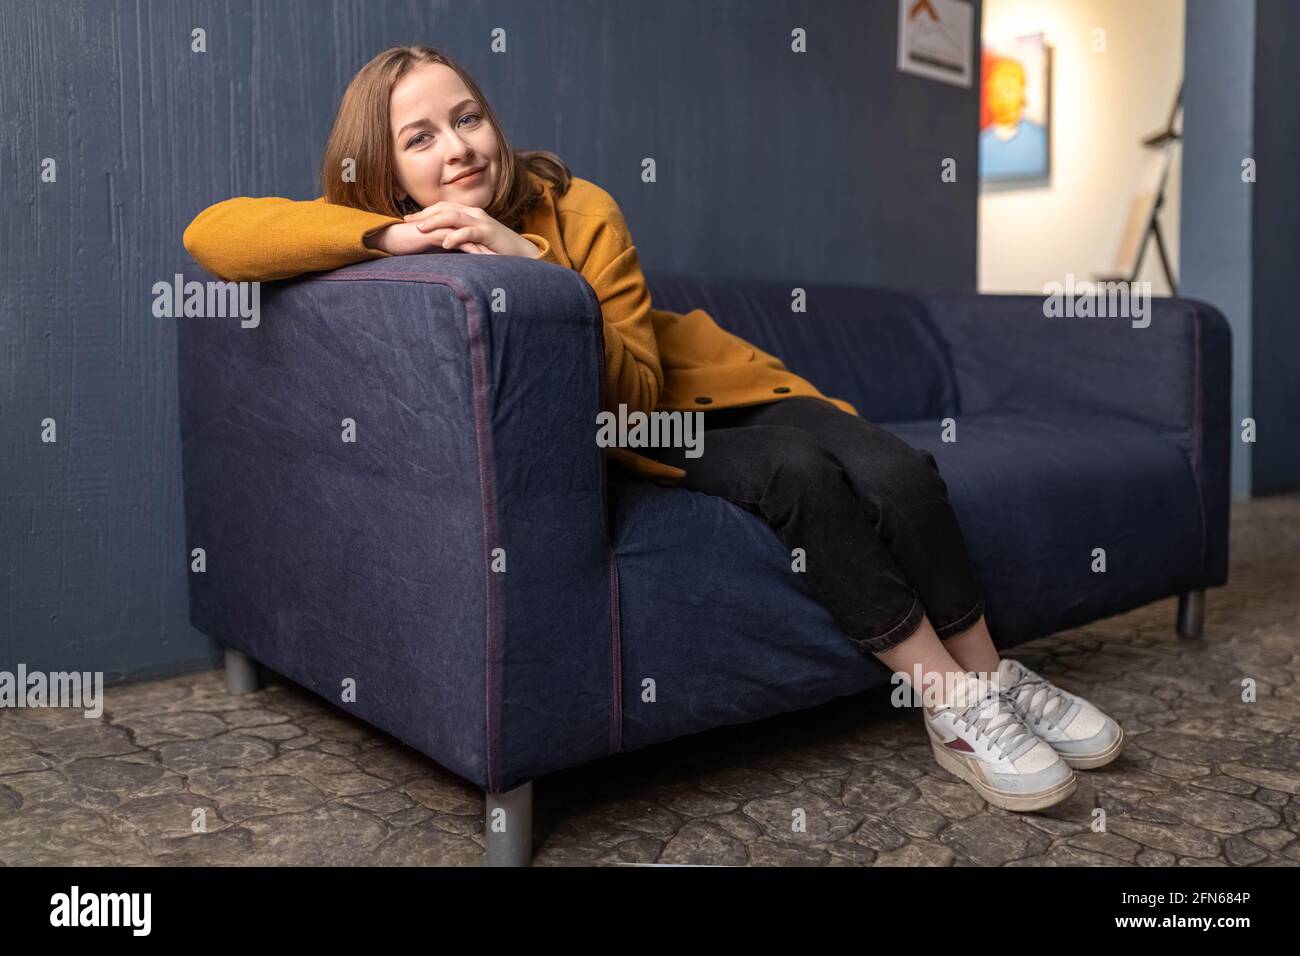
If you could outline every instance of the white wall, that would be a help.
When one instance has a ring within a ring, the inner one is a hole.
[[[1046,282],[1064,282],[1068,272],[1079,282],[1111,269],[1146,150],[1138,144],[1141,138],[1165,126],[1183,70],[1184,0],[984,0],[983,35],[985,43],[1043,31],[1052,50],[1052,169],[1050,185],[1007,191],[982,190],[979,205],[978,283],[980,292],[1041,292]],[[1179,156],[1171,172],[1160,224],[1178,276],[1179,200],[1181,181]],[[1150,280],[1153,294],[1168,294],[1153,241],[1147,247],[1139,279]],[[1106,52],[1092,52],[1093,29],[1105,29]]]

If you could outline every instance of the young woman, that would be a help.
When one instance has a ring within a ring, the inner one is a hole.
[[[937,761],[997,806],[1019,811],[1045,808],[1068,798],[1077,784],[1071,768],[1098,767],[1114,759],[1124,743],[1120,725],[1083,699],[1064,692],[1014,660],[1000,658],[985,623],[983,598],[934,457],[860,418],[851,404],[823,394],[776,358],[722,329],[701,309],[682,315],[653,309],[629,231],[615,200],[596,184],[574,177],[554,153],[513,151],[479,87],[454,61],[425,45],[388,49],[369,62],[348,85],[327,143],[321,169],[322,196],[312,202],[238,196],[201,211],[184,233],[185,248],[210,272],[228,281],[267,281],[386,256],[446,251],[531,257],[579,271],[598,294],[604,321],[607,408],[704,411],[708,453],[688,460],[681,449],[653,449],[650,456],[609,448],[614,457],[638,475],[726,498],[762,516],[789,547],[805,549],[808,579],[845,634],[924,694],[923,721]]]

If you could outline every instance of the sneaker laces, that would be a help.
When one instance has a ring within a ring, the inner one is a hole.
[[[974,731],[976,741],[982,735],[987,738],[991,746],[1008,759],[1012,759],[1035,744],[1038,738],[1024,723],[996,688],[992,688],[981,697],[964,706],[949,706],[959,724]]]
[[[1028,670],[1017,662],[1013,662],[1017,677],[1015,685],[1000,692],[1020,709],[1027,719],[1037,722],[1047,721],[1045,730],[1053,730],[1071,709],[1073,702],[1066,694],[1050,682]],[[1046,715],[1050,706],[1053,712],[1050,718]]]

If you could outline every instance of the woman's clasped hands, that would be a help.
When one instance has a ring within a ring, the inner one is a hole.
[[[404,223],[395,223],[366,238],[368,245],[394,255],[414,254],[443,250],[450,251],[458,249],[474,254],[523,256],[529,258],[539,258],[541,251],[537,246],[493,218],[480,208],[451,201],[443,200],[403,217]]]

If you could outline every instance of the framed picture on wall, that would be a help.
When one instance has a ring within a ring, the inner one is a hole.
[[[1051,51],[1041,33],[986,47],[982,50],[981,69],[979,156],[981,183],[1046,184],[1050,179],[1051,137]]]
[[[968,0],[899,0],[898,70],[969,88],[972,83],[973,9]]]

